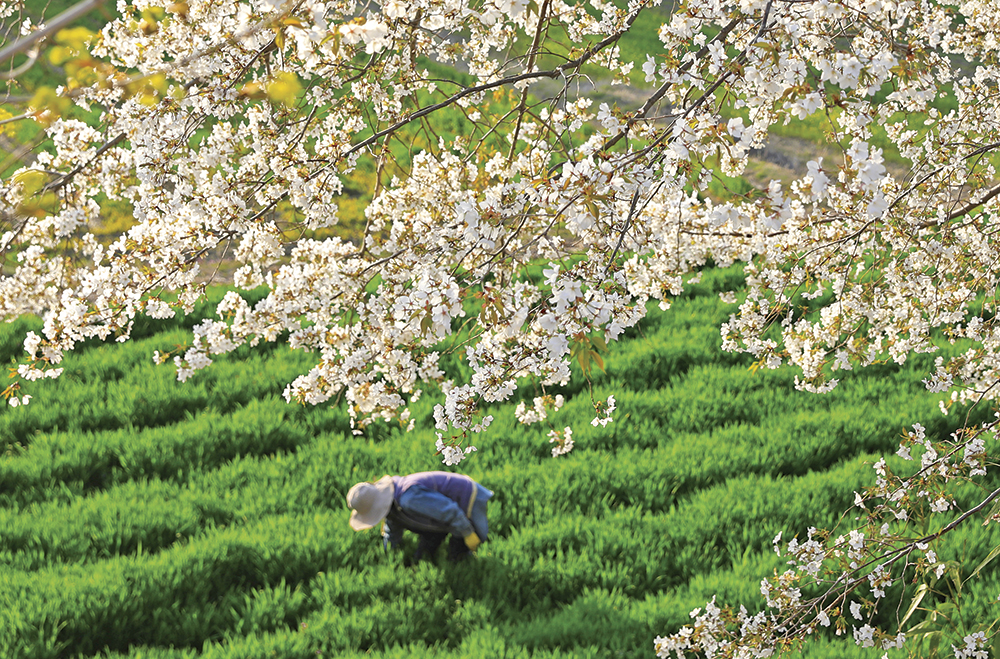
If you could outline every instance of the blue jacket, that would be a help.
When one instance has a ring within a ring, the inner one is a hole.
[[[493,493],[467,476],[445,472],[421,472],[407,476],[393,476],[395,488],[393,503],[382,527],[385,544],[398,548],[404,528],[419,533],[450,533],[462,539],[474,531],[482,541],[486,541],[488,533],[486,506]]]

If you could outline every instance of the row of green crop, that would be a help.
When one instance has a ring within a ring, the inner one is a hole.
[[[119,350],[104,348],[88,351],[75,360],[68,361],[62,376],[42,387],[32,387],[33,404],[0,412],[0,436],[24,446],[33,441],[37,433],[60,430],[81,433],[104,430],[149,428],[172,424],[186,415],[209,409],[225,413],[264,396],[278,396],[295,376],[308,370],[311,360],[309,355],[283,347],[276,352],[259,351],[243,359],[233,358],[220,360],[191,381],[178,383],[173,365],[156,365],[151,361],[154,350],[167,350],[186,339],[183,330],[174,330],[124,346]]]
[[[551,421],[558,427],[571,422],[579,448],[611,452],[627,451],[664,465],[650,476],[661,484],[649,499],[667,507],[677,495],[721,480],[734,473],[801,474],[863,451],[892,450],[901,430],[915,419],[923,419],[931,435],[946,436],[965,419],[961,414],[939,415],[932,397],[915,395],[912,375],[902,370],[882,378],[865,376],[846,381],[828,397],[792,391],[783,373],[705,366],[696,368],[676,383],[658,391],[619,391],[618,420],[606,427],[593,427],[586,423],[592,413],[589,396],[577,396]],[[257,366],[290,375],[298,359],[282,350],[263,362],[221,362],[208,371],[204,380],[191,385],[165,381],[165,397],[181,395],[180,423],[149,427],[126,415],[126,427],[111,431],[82,433],[76,430],[34,434],[30,451],[23,451],[0,464],[0,497],[10,505],[22,505],[62,489],[73,495],[135,478],[178,478],[189,472],[216,466],[235,456],[289,450],[328,430],[347,432],[346,414],[340,409],[289,406],[272,394],[281,377],[249,377]],[[478,468],[492,468],[513,463],[548,464],[547,427],[524,428],[515,424],[508,408],[498,413],[491,438],[487,437],[475,459]],[[77,401],[97,398],[89,379],[58,388],[60,404],[44,399],[29,407],[0,413],[0,420],[61,415]],[[197,399],[207,390],[209,381],[217,401],[196,415],[182,412],[189,392]],[[404,452],[426,453],[434,440],[430,432],[417,432],[407,440]],[[431,427],[431,403],[426,400],[414,407],[419,429]],[[368,433],[377,439],[392,437],[391,426],[376,423]],[[141,398],[142,387],[131,380],[120,389]],[[89,362],[99,351],[92,351],[81,358]]]
[[[357,480],[368,477],[373,468],[392,466],[388,450],[375,444],[371,451],[345,440],[333,439],[302,448],[294,454],[239,460],[217,470],[188,475],[184,484],[154,480],[125,481],[99,493],[77,498],[54,498],[25,507],[0,510],[0,523],[9,530],[0,540],[5,563],[32,570],[51,562],[83,562],[110,555],[131,553],[140,545],[148,552],[171,546],[176,538],[191,536],[191,530],[291,511],[303,512],[319,508],[343,509],[343,493]],[[635,510],[684,517],[691,506],[699,507],[741,481],[731,480],[666,507],[660,500],[666,481],[644,463],[642,469],[628,469],[632,457],[623,455],[618,462],[580,458],[522,469],[509,467],[485,471],[476,476],[498,493],[490,511],[494,533],[502,536],[565,519],[600,521],[617,510]],[[746,495],[724,494],[722,498],[759,501],[770,488],[800,482],[748,476],[759,490]],[[718,513],[724,516],[740,509],[739,500]],[[670,526],[687,527],[688,522],[670,522]],[[838,499],[845,500],[851,492],[844,491]],[[700,510],[694,517],[713,513]],[[597,531],[583,533],[587,538]]]
[[[239,456],[266,454],[293,449],[312,440],[317,433],[347,426],[343,410],[327,408],[308,410],[290,406],[281,399],[271,397],[253,400],[229,414],[210,411],[173,425],[137,430],[126,429],[97,433],[66,432],[38,435],[30,448],[0,462],[0,502],[14,510],[29,503],[54,498],[63,500],[126,481],[155,478],[182,481],[193,472],[216,467]]]
[[[549,604],[547,613],[508,621],[499,616],[493,599],[478,586],[505,579],[507,593],[512,587],[511,579],[519,576],[489,558],[447,570],[405,569],[387,556],[376,565],[357,571],[347,568],[321,574],[293,586],[285,581],[255,589],[241,599],[235,595],[215,608],[229,604],[228,629],[211,633],[198,654],[210,657],[301,656],[302,650],[346,657],[351,650],[378,656],[391,656],[394,643],[413,643],[408,652],[422,656],[487,656],[460,654],[486,632],[504,642],[512,656],[537,656],[531,652],[565,649],[600,656],[650,656],[650,637],[688,622],[687,612],[718,594],[720,602],[743,602],[755,600],[755,578],[778,563],[765,555],[730,569],[695,578],[688,586],[634,600],[615,590],[585,589],[569,602]],[[956,626],[974,624],[986,609],[983,605],[999,585],[995,579],[972,584],[965,598],[966,620],[956,620]],[[196,651],[158,649],[150,633],[146,644],[133,647],[127,656],[190,657]],[[20,627],[19,644],[44,636],[46,625],[61,625],[57,618],[45,618],[39,628]],[[194,631],[201,612],[186,610],[167,618],[183,629]],[[80,640],[63,635],[58,643],[65,647]],[[810,645],[808,656],[832,656]],[[47,656],[34,651],[10,656]],[[839,651],[854,656],[850,649],[838,645]],[[972,538],[984,544],[997,538]],[[381,624],[387,618],[394,624]]]
[[[700,366],[679,384],[654,392],[618,392],[621,410],[612,426],[593,428],[585,423],[591,413],[589,397],[578,397],[551,421],[559,427],[572,418],[578,444],[600,450],[644,449],[673,442],[674,451],[718,455],[722,451],[727,462],[735,457],[742,464],[770,465],[775,473],[800,473],[860,450],[889,449],[901,430],[915,419],[923,419],[933,435],[946,436],[965,419],[962,415],[940,416],[933,398],[916,396],[902,375],[885,378],[859,378],[826,397],[811,396],[776,385],[767,374],[752,375],[743,370]],[[175,473],[211,460],[212,444],[233,444],[220,426],[234,426],[230,433],[240,434],[247,417],[270,417],[276,434],[315,432],[323,428],[347,429],[346,416],[323,409],[289,407],[273,397],[284,381],[279,374],[264,379],[249,376],[254,369],[271,363],[223,363],[213,373],[211,391],[206,379],[191,386],[156,378],[112,384],[103,400],[81,382],[60,388],[80,393],[47,400],[0,416],[9,428],[24,425],[78,426],[62,432],[29,435],[39,449],[5,465],[0,474],[0,494],[16,489],[25,497],[31,480],[47,487],[56,481],[106,482],[109,468],[121,467],[134,477]],[[512,449],[542,458],[547,454],[546,442],[535,432],[512,427],[509,409],[497,415],[506,439],[495,457],[507,463]],[[154,453],[169,453],[169,446],[190,443],[195,435],[203,438],[204,448],[188,447],[191,464],[137,465],[128,451],[149,453],[149,445],[164,446]],[[88,416],[82,408],[102,410],[117,416],[114,432],[80,431]],[[252,442],[239,444],[217,456],[222,460],[253,448]],[[146,409],[164,421],[188,417],[187,421],[167,426],[152,424]],[[415,415],[422,428],[431,426],[429,404]],[[790,450],[801,455],[775,462],[773,456]],[[251,402],[270,395],[264,408],[255,411]],[[373,429],[383,433],[391,427],[376,423]],[[285,365],[283,375],[294,375],[294,366]],[[258,437],[262,431],[251,428],[250,437]],[[489,454],[482,454],[478,460],[492,462]],[[14,432],[8,437],[25,437],[24,431]],[[133,405],[122,404],[121,397],[128,396]],[[741,461],[735,454],[742,452],[751,454]],[[152,403],[159,391],[164,402]],[[274,440],[261,449],[274,450]],[[867,404],[875,399],[882,403],[877,407]],[[234,409],[233,422],[225,413]],[[710,472],[708,464],[696,468]],[[285,440],[287,446],[302,440]]]
[[[481,562],[475,564],[497,578],[464,578],[467,588],[491,603],[491,619],[512,619],[526,611],[536,613],[530,618],[538,621],[523,635],[526,643],[539,642],[539,628],[548,629],[550,625],[541,623],[546,611],[563,610],[581,589],[593,588],[594,581],[605,585],[596,588],[610,588],[616,592],[636,569],[627,567],[630,557],[641,553],[638,549],[657,543],[656,538],[640,537],[633,542],[623,541],[618,537],[649,526],[636,509],[618,512],[607,526],[588,519],[565,520],[561,518],[551,524],[546,524],[527,533],[514,533],[509,540],[496,540],[497,549]],[[188,574],[179,580],[199,583],[215,575],[220,561],[235,553],[248,563],[224,572],[222,580],[212,584],[212,592],[226,592],[227,584],[233,589],[232,599],[239,600],[238,593],[245,590],[247,574],[255,574],[261,569],[252,559],[262,552],[260,538],[283,537],[291,527],[299,528],[310,525],[307,517],[300,522],[293,521],[284,529],[274,529],[252,524],[246,529],[248,538],[257,538],[251,544],[239,544],[238,550],[217,550],[218,542],[210,538],[192,540],[210,553],[210,558],[199,565],[206,571],[195,574]],[[66,583],[82,582],[87,584],[104,583],[120,588],[122,580],[116,579],[115,569],[110,570],[102,563],[90,573],[67,576],[65,572],[58,572],[51,591],[58,592],[60,597],[66,597]],[[221,622],[208,611],[187,608],[173,616],[166,615],[164,619],[174,624],[183,619],[188,621],[206,619],[217,634]],[[718,517],[712,510],[691,512],[690,518],[711,524],[714,517],[721,529],[717,532],[729,535],[734,526],[730,518]],[[325,518],[319,526],[318,534],[349,535],[343,524],[344,515],[335,515],[333,519]],[[134,587],[135,579],[126,577],[130,600],[144,611],[152,608],[144,590]],[[166,587],[166,597],[175,606],[180,602],[199,601],[202,595],[186,598],[180,597],[179,591],[170,589],[170,584],[157,583],[152,586],[152,592],[159,593]],[[821,488],[811,487],[805,497],[802,492],[774,492],[766,498],[777,497],[778,502],[785,496],[793,496],[797,500],[803,500],[810,496],[824,498]],[[565,619],[570,613],[560,615],[558,623],[553,622],[547,633],[554,643],[565,645],[567,638],[556,633],[567,624]],[[254,601],[266,596],[270,580],[276,578],[272,570],[262,580],[266,583],[252,591]],[[50,606],[36,626],[43,629],[46,620],[68,614],[65,610]],[[108,629],[99,625],[91,630],[100,638],[108,638],[107,633],[122,633],[121,626]],[[328,561],[330,552],[312,552],[313,559],[303,572],[326,568],[323,562],[316,563],[315,554],[322,553]],[[676,610],[672,620],[661,624],[663,629],[669,628],[675,621],[683,622],[685,610]],[[76,647],[86,643],[86,638],[68,636],[64,633],[63,638],[66,643]],[[109,595],[82,598],[100,608],[103,601],[114,599]],[[694,536],[687,542],[699,543],[704,547],[712,547],[694,527]],[[296,555],[304,545],[308,551],[309,543],[298,536],[292,538]],[[671,518],[666,526],[685,528],[693,528],[679,519]],[[742,490],[743,498],[749,501],[762,499],[761,494]],[[974,547],[989,547],[988,538],[972,538]],[[31,576],[32,588],[36,589],[45,581],[36,574]],[[279,562],[285,566],[297,564],[294,556],[286,556]],[[235,493],[236,498],[246,500],[254,495],[250,491]],[[505,617],[495,602],[504,602],[509,608]],[[220,608],[217,600],[209,600],[207,606],[212,610]],[[365,591],[374,599],[384,599],[383,593]],[[746,538],[736,540],[737,552],[746,542]],[[383,563],[389,558],[375,555],[374,562]],[[17,598],[19,610],[23,610],[25,597]],[[702,570],[694,576],[694,582],[709,572]],[[766,544],[767,537],[773,529],[766,529],[761,540]],[[233,626],[250,624],[238,622],[246,616],[234,619]],[[710,492],[709,500],[726,499]],[[732,549],[727,545],[725,551],[720,548],[713,548],[723,553],[731,553]],[[385,647],[385,637],[379,636],[379,647]],[[973,556],[966,561],[973,564],[980,556]],[[310,538],[318,533],[313,529],[305,535]],[[156,618],[163,614],[152,606]],[[126,615],[127,611],[116,610],[117,616]],[[669,575],[669,566],[658,566],[663,570]],[[177,638],[176,630],[164,632]],[[33,634],[25,633],[18,636],[29,639]],[[345,554],[356,552],[353,545]],[[780,527],[786,522],[773,520]],[[220,532],[232,539],[232,533]],[[838,483],[848,479],[834,478]],[[184,554],[181,558],[190,558],[191,554]],[[591,556],[592,550],[596,550],[598,555]],[[72,588],[68,598],[73,599]],[[516,590],[512,591],[512,584],[516,584]],[[359,579],[359,584],[369,579]],[[533,554],[534,562],[528,558]],[[372,545],[369,538],[368,550]]]
[[[845,428],[840,432],[862,434],[851,441],[869,441],[870,437],[886,430],[894,437],[914,419],[925,419],[929,433],[947,435],[965,421],[962,411],[946,417],[940,414],[936,400],[913,386],[914,374],[906,372],[884,377],[861,377],[844,383],[830,394],[821,396],[795,391],[777,375],[709,365],[694,369],[681,381],[659,390],[631,391],[624,384],[620,388],[601,386],[597,399],[613,392],[621,404],[616,423],[587,432],[587,439],[600,448],[629,446],[642,447],[660,445],[663,439],[683,434],[703,434],[719,428],[736,425],[773,429],[777,433],[787,432],[797,436],[834,431],[820,427],[832,421],[836,424],[868,423],[869,429]],[[589,396],[578,396],[566,405],[565,419],[588,419],[593,416]],[[660,429],[659,436],[634,430],[644,425]],[[854,416],[861,415],[863,420],[851,421],[844,419],[846,413]],[[552,421],[557,424],[562,417],[557,416]],[[977,410],[976,414],[985,417],[986,413]]]
[[[865,451],[892,448],[900,412],[873,408],[852,414],[847,408],[817,415],[801,413],[787,418],[785,426],[728,425],[700,435],[680,433],[664,438],[662,430],[622,421],[602,444],[583,440],[578,454],[556,461],[513,464],[496,456],[511,446],[528,445],[547,450],[540,431],[509,431],[507,446],[486,448],[472,465],[501,492],[529,492],[542,482],[549,490],[513,500],[506,506],[509,519],[535,520],[556,513],[579,511],[588,514],[606,507],[637,506],[652,512],[668,510],[689,493],[742,474],[799,475]],[[296,419],[297,409],[272,398],[250,404],[227,417],[213,412],[167,428],[147,429],[137,433],[122,431],[81,436],[68,433],[40,436],[28,452],[0,463],[0,487],[8,518],[16,521],[27,504],[50,501],[31,517],[40,520],[23,528],[43,527],[47,518],[80,495],[131,482],[165,478],[178,484],[239,457],[299,449],[298,466],[326,465],[317,475],[300,481],[317,489],[313,505],[333,491],[344,493],[353,481],[379,472],[406,469],[399,455],[422,453],[425,459],[420,468],[434,468],[428,433],[413,433],[407,446],[390,451],[381,443],[361,444],[335,437],[324,443],[307,446],[317,434],[344,421],[336,409]],[[635,440],[637,430],[644,431],[657,448],[635,449],[617,435]],[[642,402],[642,396],[626,394],[621,408],[626,411]],[[262,477],[258,473],[241,475],[245,482]],[[295,474],[297,467],[282,463],[279,468]],[[497,432],[505,433],[508,421],[499,421]],[[596,447],[598,454],[583,452]]]
[[[854,413],[847,407],[820,413],[797,413],[771,425],[725,425],[703,434],[667,433],[663,427],[635,422],[634,408],[644,403],[642,395],[625,393],[620,406],[627,416],[607,430],[594,430],[588,438],[589,424],[582,424],[579,452],[559,460],[531,460],[530,454],[548,450],[541,429],[514,429],[507,414],[496,425],[495,432],[508,438],[503,446],[489,445],[469,464],[501,492],[530,492],[543,482],[548,491],[511,500],[506,506],[510,519],[539,519],[554,512],[580,512],[591,514],[604,507],[637,506],[652,512],[666,511],[690,494],[738,475],[797,476],[867,451],[892,449],[904,415],[897,409],[868,408]],[[170,427],[82,435],[69,433],[40,435],[28,451],[0,462],[0,493],[9,519],[20,519],[25,506],[34,503],[46,512],[32,515],[38,524],[81,495],[99,492],[115,485],[156,479],[174,482],[206,481],[213,476],[196,476],[223,466],[222,474],[233,470],[226,464],[238,457],[298,450],[294,466],[282,462],[266,476],[271,479],[318,465],[326,467],[299,482],[318,488],[311,504],[319,503],[334,490],[342,493],[357,479],[415,468],[410,454],[423,455],[419,468],[436,468],[431,452],[432,436],[424,431],[394,438],[390,443],[349,441],[337,436],[309,445],[320,433],[345,425],[343,414],[334,408],[308,412],[272,398],[251,402],[230,415],[207,413]],[[265,477],[259,472],[240,475],[244,483]],[[509,453],[530,456],[525,460],[510,462]],[[634,448],[640,441],[656,448]],[[235,487],[229,481],[220,493]],[[239,469],[254,463],[237,462]]]
[[[284,656],[410,653],[431,656],[543,656],[561,649],[577,656],[651,656],[652,635],[671,631],[688,620],[687,612],[718,593],[723,600],[760,606],[757,583],[781,562],[770,550],[771,537],[835,524],[859,488],[873,479],[868,451],[892,452],[903,427],[922,420],[932,434],[945,435],[961,421],[959,414],[940,418],[911,366],[850,374],[830,397],[794,393],[787,371],[749,373],[742,361],[713,352],[709,327],[726,308],[711,293],[697,290],[624,341],[595,375],[598,398],[615,391],[620,403],[614,424],[593,428],[589,394],[574,395],[551,422],[573,426],[577,449],[560,459],[548,458],[547,427],[515,427],[510,405],[498,407],[490,435],[476,440],[481,450],[459,467],[497,492],[490,506],[491,538],[474,562],[438,570],[402,568],[399,557],[383,554],[375,532],[355,535],[347,528],[344,493],[356,480],[442,467],[433,453],[432,396],[415,405],[416,433],[377,423],[358,439],[349,435],[344,409],[287,407],[275,394],[277,385],[259,386],[254,367],[287,377],[307,362],[282,347],[237,354],[254,369],[227,358],[183,385],[173,383],[171,369],[159,367],[175,389],[204,386],[204,398],[185,413],[164,413],[162,425],[135,423],[83,433],[68,414],[0,460],[0,543],[1,617],[0,654],[16,657],[133,656]],[[179,336],[176,326],[130,352],[94,346],[66,360],[67,376],[58,396],[0,414],[0,419],[46,413],[36,403],[79,409],[79,401],[101,397],[101,380],[130,384],[135,390],[156,377],[149,352]],[[941,554],[979,561],[996,539],[974,528],[947,539]],[[969,616],[986,611],[989,598],[980,587],[970,599]],[[661,389],[642,391],[644,374]],[[711,288],[721,280],[712,274],[699,287]],[[468,654],[480,642],[495,650]],[[670,348],[672,336],[692,347]]]
[[[198,630],[224,630],[228,624],[217,616],[230,614],[220,602],[241,598],[243,591],[281,582],[298,583],[320,572],[346,567],[357,571],[370,562],[387,562],[373,534],[356,535],[347,528],[342,499],[321,503],[293,499],[288,512],[277,512],[288,485],[256,477],[226,497],[207,488],[149,487],[147,517],[137,513],[145,504],[130,485],[115,490],[116,495],[90,502],[86,509],[67,509],[61,519],[50,510],[42,518],[67,525],[63,533],[70,537],[101,532],[100,523],[113,529],[127,516],[141,537],[110,536],[120,555],[106,560],[95,555],[89,564],[46,567],[28,572],[7,571],[8,583],[24,623],[39,626],[46,619],[70,620],[61,635],[76,648],[100,648],[95,639],[117,638],[128,644],[162,644],[170,636],[177,645],[199,644],[212,634],[179,636],[171,606]],[[586,589],[614,590],[633,599],[685,584],[697,576],[729,568],[734,558],[767,551],[776,531],[832,524],[852,497],[851,486],[869,469],[858,461],[843,468],[792,480],[746,477],[701,492],[673,510],[656,515],[637,507],[609,507],[587,513],[549,512],[546,519],[510,517],[503,481],[488,474],[482,478],[501,493],[490,509],[497,536],[472,569],[491,569],[490,574],[473,580],[478,596],[493,602],[493,616],[510,621],[567,604]],[[46,537],[40,525],[34,532],[17,534],[21,547],[7,547],[12,555],[36,542],[35,549],[48,557],[66,542],[58,531]],[[550,482],[537,482],[519,496],[541,501],[552,490]],[[308,477],[285,471],[287,479],[309,490]],[[127,584],[128,598],[115,602],[123,584]],[[178,505],[161,507],[157,502],[168,497]],[[228,527],[220,526],[241,517],[246,520]],[[186,537],[197,524],[201,530]]]
[[[532,548],[518,545],[516,537],[500,542],[504,552],[491,552],[478,560],[444,570],[403,568],[400,561],[356,542],[345,548],[353,536],[326,530],[333,519],[320,515],[291,517],[220,534],[140,565],[138,560],[117,559],[85,573],[76,567],[23,579],[4,579],[17,610],[2,647],[38,649],[47,631],[55,631],[53,645],[89,656],[95,647],[123,651],[138,646],[204,647],[213,656],[256,656],[265,649],[282,649],[280,656],[294,656],[306,628],[314,650],[329,653],[383,649],[402,642],[455,647],[481,629],[500,629],[510,645],[528,649],[589,648],[643,657],[651,636],[687,623],[687,612],[717,594],[722,602],[756,602],[754,578],[780,563],[770,553],[744,554],[735,567],[699,574],[680,587],[635,598],[618,589],[583,584],[570,592],[560,586],[570,572],[582,575],[596,565],[612,572],[624,561],[584,559],[570,551],[538,557],[524,568],[511,564],[506,554],[522,556]],[[995,577],[968,583],[962,619],[955,619],[955,627],[972,625],[986,614],[1000,583]],[[991,546],[999,540],[996,531],[969,529],[949,545]],[[360,556],[360,563],[330,560],[339,543],[344,555]],[[36,651],[6,656],[47,656]],[[962,556],[971,565],[981,554]],[[594,626],[605,620],[612,628]]]

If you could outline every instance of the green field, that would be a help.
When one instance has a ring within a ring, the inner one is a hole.
[[[781,565],[770,546],[775,533],[803,534],[809,525],[834,527],[860,487],[871,482],[877,453],[894,451],[903,428],[922,420],[930,434],[948,433],[963,415],[943,416],[919,381],[930,362],[921,358],[902,368],[889,364],[849,377],[829,396],[794,392],[792,370],[750,372],[748,358],[720,352],[719,324],[734,310],[715,294],[742,277],[732,270],[708,272],[668,313],[653,310],[641,330],[611,348],[604,372],[595,371],[595,397],[617,396],[616,421],[594,429],[589,392],[580,378],[563,391],[568,403],[553,419],[557,428],[572,424],[576,446],[568,456],[552,459],[545,426],[515,426],[512,403],[501,407],[478,452],[456,468],[492,488],[490,541],[466,563],[404,566],[404,556],[385,554],[375,532],[352,533],[343,496],[355,481],[443,467],[433,453],[432,394],[415,405],[416,430],[405,434],[397,425],[373,424],[362,437],[351,436],[344,407],[301,408],[279,398],[285,383],[309,366],[311,357],[279,345],[239,351],[181,385],[171,367],[152,364],[151,353],[185,342],[185,320],[140,324],[133,343],[89,346],[67,360],[63,378],[34,387],[30,406],[0,410],[0,435],[7,446],[0,469],[0,656],[11,659],[58,657],[553,657],[653,657],[653,636],[677,630],[708,598],[760,607],[759,580]],[[971,570],[1000,540],[997,533],[975,521],[938,548],[942,559],[957,559]],[[967,584],[954,625],[975,623],[992,614],[1000,579],[990,572]],[[0,360],[16,355],[29,320],[0,328]],[[854,656],[853,646],[832,637],[807,647],[808,657]],[[517,392],[529,400],[534,394],[528,382]],[[408,533],[404,555],[416,542]]]

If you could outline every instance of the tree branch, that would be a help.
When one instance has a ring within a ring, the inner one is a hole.
[[[1000,193],[1000,184],[997,184],[986,193],[982,198],[977,201],[971,202],[965,206],[951,213],[946,218],[946,222],[967,214],[969,213],[978,207],[983,205],[995,197]]]
[[[0,50],[0,62],[6,61],[29,50],[38,43],[104,3],[105,0],[83,0],[57,16],[43,27],[19,39],[12,44]]]

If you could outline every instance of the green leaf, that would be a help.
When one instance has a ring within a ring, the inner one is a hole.
[[[957,606],[951,601],[940,604],[935,610],[935,614],[939,615],[950,622],[952,618],[957,612]]]
[[[1000,553],[1000,544],[999,546],[994,547],[984,560],[978,565],[970,575],[969,579],[970,579],[978,575],[980,571],[992,562]]]
[[[593,217],[596,220],[600,218],[600,210],[597,204],[592,201],[590,201],[585,204],[589,212]]]
[[[607,345],[602,333],[598,333],[591,337],[591,342],[596,349],[600,351],[607,351]]]
[[[924,597],[929,591],[929,587],[926,583],[922,583],[917,589],[911,602],[907,610],[900,623],[900,627],[905,624],[915,611]]]
[[[591,350],[590,353],[590,357],[595,361],[599,368],[603,371],[605,370],[604,362],[601,356],[595,351]]]
[[[48,181],[48,177],[43,172],[36,170],[27,170],[17,174],[13,177],[15,182],[21,185],[23,195],[26,197],[34,195],[42,189]]]
[[[302,86],[296,74],[284,71],[275,76],[274,80],[267,85],[266,92],[270,99],[287,107],[294,105],[298,95],[302,90]]]
[[[58,95],[54,89],[50,87],[42,86],[37,89],[36,92],[28,104],[31,109],[36,115],[36,120],[45,125],[49,124],[57,118],[69,112],[72,102],[69,98]],[[50,114],[41,116],[46,110]]]
[[[930,656],[935,657],[937,656],[939,643],[943,632],[937,631],[928,635],[929,649]]]
[[[955,596],[959,597],[961,594],[962,581],[961,576],[961,568],[958,563],[949,561],[948,573],[954,583],[956,591]]]
[[[91,31],[85,27],[81,26],[77,27],[62,29],[57,32],[55,36],[55,41],[79,52],[85,51],[88,45],[96,35]]]
[[[931,634],[940,632],[942,628],[942,623],[937,619],[936,614],[932,611],[928,617],[907,631],[908,636],[921,636],[928,638]]]
[[[77,55],[74,50],[66,46],[53,46],[48,53],[48,58],[51,64],[59,67]]]

